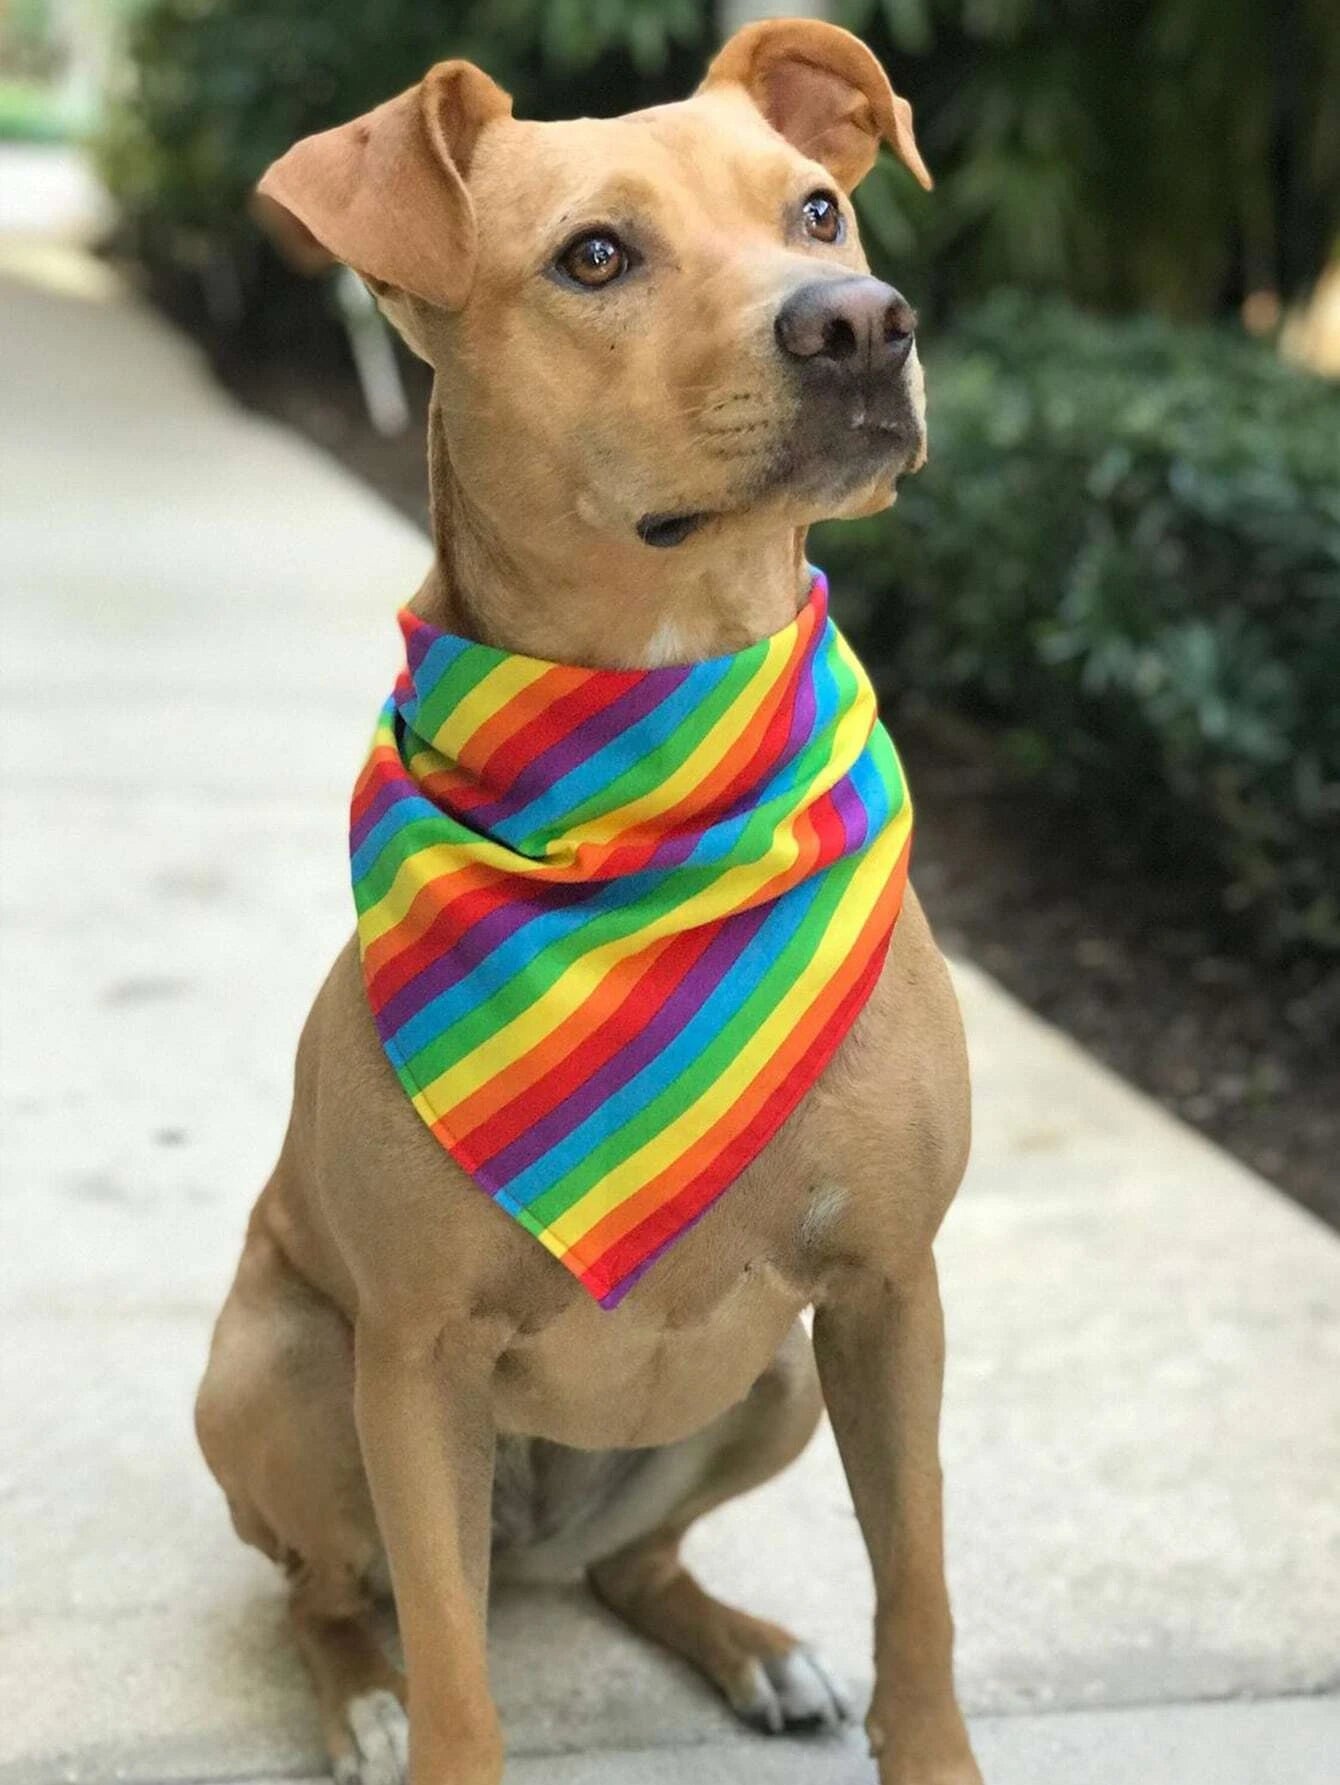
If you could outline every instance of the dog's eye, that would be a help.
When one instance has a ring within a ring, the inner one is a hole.
[[[805,233],[813,239],[830,244],[838,242],[844,231],[844,222],[840,206],[835,196],[830,192],[819,190],[809,195],[802,205],[802,220]]]
[[[562,272],[576,283],[589,288],[603,287],[620,278],[627,270],[630,263],[628,253],[616,235],[606,231],[598,231],[577,238],[562,251],[557,263]]]

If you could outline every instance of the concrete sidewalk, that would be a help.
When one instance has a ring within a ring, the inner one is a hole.
[[[190,1399],[249,1206],[279,1143],[295,1037],[314,987],[350,922],[343,840],[345,797],[397,653],[392,613],[422,572],[426,546],[415,532],[303,443],[229,406],[186,345],[102,281],[0,282],[0,553],[4,577],[4,1314],[4,1628],[0,1658],[0,1781],[274,1780],[318,1769],[314,1720],[271,1569],[237,1543],[190,1435]],[[940,1245],[952,1341],[944,1442],[962,1687],[991,1785],[1212,1781],[1217,1785],[1329,1785],[1340,1773],[1340,1244],[1245,1170],[1172,1121],[965,967],[959,974],[978,1077],[976,1162]],[[691,1765],[701,1785],[856,1785],[873,1777],[857,1741],[774,1744],[740,1735],[710,1692],[571,1590],[505,1595],[495,1610],[493,1663],[519,1785],[671,1784]],[[866,1678],[870,1591],[847,1495],[826,1434],[786,1477],[710,1521],[692,1541],[711,1585],[819,1642],[858,1684]]]

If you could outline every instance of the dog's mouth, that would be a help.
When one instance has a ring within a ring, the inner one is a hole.
[[[710,517],[707,511],[689,511],[674,513],[645,513],[637,523],[636,530],[639,538],[649,546],[661,549],[676,547],[701,527]]]
[[[640,542],[658,550],[678,547],[712,521],[724,519],[780,492],[837,501],[881,475],[895,491],[901,477],[919,466],[924,456],[922,427],[910,403],[904,400],[876,405],[861,400],[853,404],[806,410],[804,426],[779,437],[769,454],[752,463],[749,483],[727,504],[712,510],[673,510],[645,512],[634,526]]]

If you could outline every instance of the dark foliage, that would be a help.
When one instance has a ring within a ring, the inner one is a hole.
[[[1111,309],[1145,305],[1184,315],[1208,315],[1262,287],[1288,297],[1310,285],[1332,248],[1340,203],[1340,7],[1327,0],[900,0],[838,0],[837,14],[866,35],[916,109],[919,133],[940,183],[929,198],[886,157],[862,190],[860,204],[873,257],[924,309],[940,315],[1000,284],[1056,291]],[[520,114],[541,117],[620,111],[690,91],[716,38],[710,0],[145,0],[134,16],[124,87],[102,140],[102,165],[143,254],[164,263],[237,257],[247,304],[268,300],[244,278],[256,249],[245,215],[245,195],[266,164],[300,135],[350,117],[406,86],[443,55],[472,56],[514,92]]]
[[[132,24],[124,84],[100,143],[100,162],[125,216],[154,252],[169,253],[191,234],[215,248],[245,242],[251,231],[245,210],[248,192],[267,164],[304,134],[344,121],[408,86],[443,56],[475,58],[516,96],[518,113],[546,116],[621,110],[689,89],[710,48],[710,25],[700,0],[600,0],[355,0],[148,0]]]
[[[1225,911],[1249,918],[1272,949],[1340,948],[1340,391],[1228,332],[1144,320],[1101,324],[1059,304],[1000,297],[963,322],[929,367],[932,460],[885,517],[816,534],[814,554],[865,601],[867,651],[897,683],[949,694],[1005,721],[1019,766],[1106,813],[1129,841],[1151,846],[1166,871],[1208,874]]]

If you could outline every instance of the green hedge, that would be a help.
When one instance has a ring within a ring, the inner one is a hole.
[[[813,552],[866,607],[865,645],[891,690],[909,684],[968,702],[1002,721],[1016,759],[1056,789],[1106,813],[1173,872],[1204,870],[1227,911],[1247,916],[1271,950],[1340,949],[1340,389],[1282,363],[1269,349],[1220,330],[1176,327],[1159,321],[1099,322],[1060,305],[1007,296],[986,304],[928,356],[931,463],[905,486],[893,511],[875,521],[820,531]]]
[[[697,0],[430,0],[173,0],[144,0],[129,31],[123,85],[97,145],[100,168],[128,223],[140,233],[150,254],[171,253],[173,237],[188,233],[221,249],[247,239],[246,197],[267,164],[301,136],[353,117],[409,85],[442,56],[477,58],[515,94],[521,114],[569,113],[637,106],[685,89],[696,79],[711,40],[710,19]]]
[[[1340,9],[1333,0],[1294,0],[1285,8],[1251,0],[1122,0],[1120,26],[1097,0],[834,0],[833,15],[864,33],[909,101],[938,187],[929,197],[887,156],[859,195],[866,238],[881,269],[914,293],[923,314],[942,315],[1000,285],[1063,293],[1097,307],[1211,316],[1262,286],[1289,298],[1306,290],[1333,250],[1340,205],[1340,140],[1333,99],[1340,81]],[[132,16],[124,75],[102,139],[102,168],[142,254],[161,266],[254,253],[243,210],[248,189],[267,162],[302,134],[352,116],[405,86],[441,55],[472,56],[515,93],[519,115],[549,117],[625,110],[692,90],[718,34],[715,0],[119,0]],[[241,292],[249,308],[267,303],[265,288]],[[21,0],[19,11],[45,10],[48,0]]]

